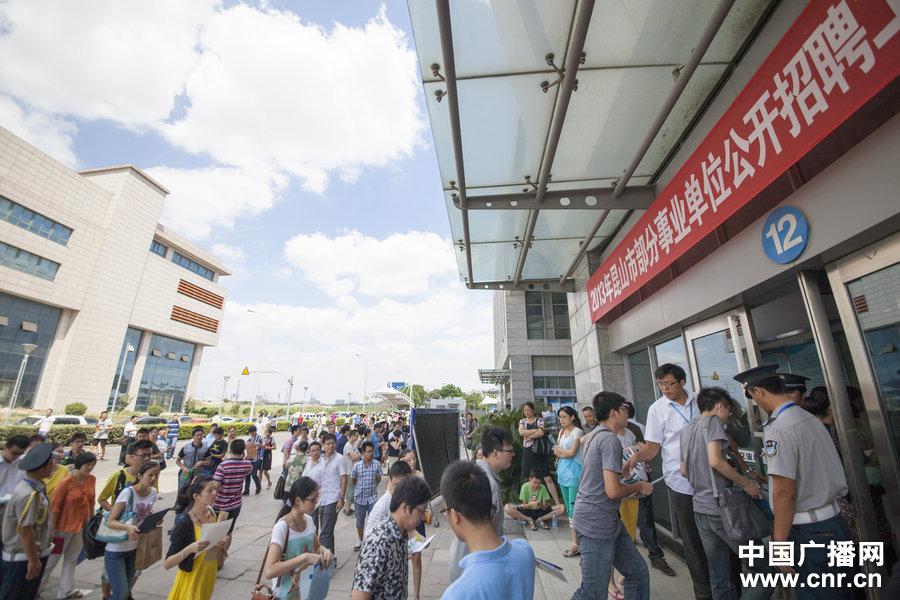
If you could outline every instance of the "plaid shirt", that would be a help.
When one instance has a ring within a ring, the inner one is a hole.
[[[374,504],[377,499],[377,478],[381,476],[382,472],[382,468],[380,462],[374,459],[367,467],[364,460],[359,460],[354,466],[352,471],[351,478],[355,479],[354,501],[361,505],[365,505]]]

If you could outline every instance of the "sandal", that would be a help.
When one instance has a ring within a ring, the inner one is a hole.
[[[580,547],[576,545],[574,550],[571,549],[571,548],[564,551],[564,556],[568,558],[576,557],[580,555]]]
[[[550,530],[551,527],[545,522],[547,521],[538,521],[537,524],[540,528],[546,530]]]
[[[621,590],[617,590],[614,592],[608,591],[608,598],[611,600],[625,600],[624,594]]]
[[[534,521],[531,521],[528,527],[532,531],[536,531],[538,527]]]

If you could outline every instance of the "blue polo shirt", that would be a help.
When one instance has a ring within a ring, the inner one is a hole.
[[[465,599],[470,600],[495,600],[499,598],[511,598],[529,600],[533,599],[535,572],[535,553],[525,538],[509,541],[502,536],[503,543],[494,550],[470,553],[460,560],[459,564],[463,571],[462,575],[445,590],[441,600]]]

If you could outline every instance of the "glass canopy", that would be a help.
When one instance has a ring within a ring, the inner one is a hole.
[[[558,280],[562,286],[583,244],[590,250],[604,247],[639,204],[624,204],[610,198],[611,189],[635,158],[641,144],[718,4],[709,0],[596,0],[589,14],[581,0],[407,0],[461,280],[473,287],[514,288],[536,281]],[[652,184],[701,112],[715,94],[774,3],[770,0],[738,0],[732,7],[695,72],[627,184],[627,191]],[[583,53],[576,74],[577,86],[571,93],[564,89],[562,74],[569,53]],[[544,202],[533,204],[542,169],[550,173]],[[455,70],[449,73],[442,54],[450,32]],[[589,23],[582,48],[575,32],[583,18]],[[448,98],[448,77],[456,83],[456,112]],[[438,8],[448,5],[450,19],[442,31]],[[456,125],[462,145],[455,149],[453,139]],[[461,191],[468,202],[464,211],[458,204]],[[467,189],[457,189],[462,171]],[[535,225],[529,238],[529,216]],[[591,232],[605,214],[597,233]]]

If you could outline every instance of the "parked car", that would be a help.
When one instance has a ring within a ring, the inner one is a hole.
[[[96,418],[73,415],[50,415],[54,425],[95,425],[98,421]],[[44,417],[39,415],[32,415],[19,420],[16,424],[21,425],[39,426]]]
[[[221,416],[223,417],[218,418],[218,422],[221,423],[231,423],[236,421],[236,419],[232,417],[225,416]]]

